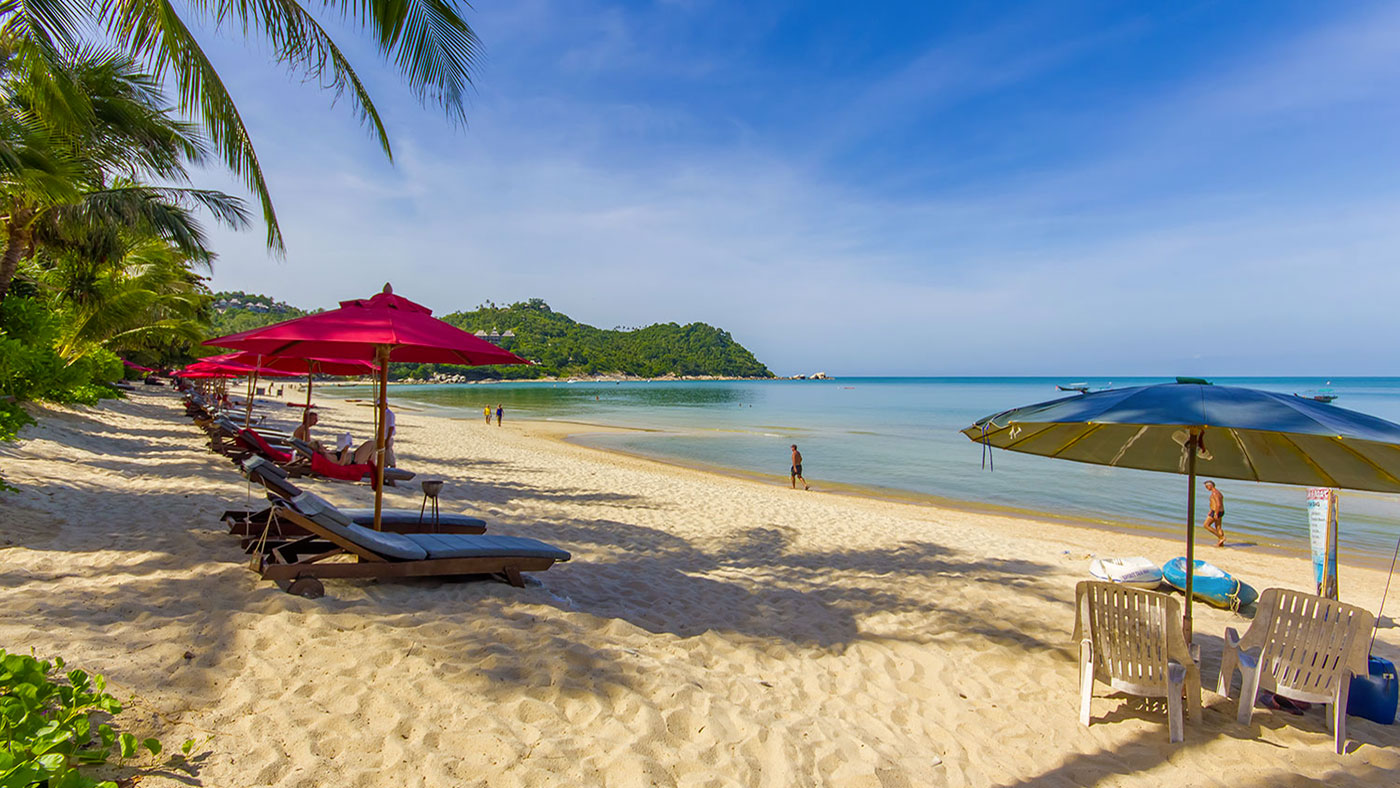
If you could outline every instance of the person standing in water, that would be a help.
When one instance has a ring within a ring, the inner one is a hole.
[[[804,490],[810,490],[810,487],[803,477],[802,463],[803,459],[801,454],[796,444],[791,444],[791,466],[790,471],[792,488],[795,489],[797,481],[801,480],[804,486]]]
[[[1208,516],[1202,526],[1218,538],[1217,546],[1224,546],[1226,540],[1223,525],[1224,508],[1223,495],[1213,481],[1207,481],[1203,484],[1210,493]]]
[[[503,415],[503,404],[498,404],[495,412],[496,418],[496,423],[498,427],[501,426]]]

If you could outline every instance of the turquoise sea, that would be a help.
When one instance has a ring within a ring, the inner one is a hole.
[[[811,381],[544,382],[393,387],[390,401],[480,420],[483,405],[504,404],[506,418],[555,420],[637,428],[645,431],[587,436],[581,442],[667,460],[781,476],[786,480],[790,443],[797,443],[804,455],[806,476],[815,488],[856,486],[878,495],[925,496],[969,504],[1051,513],[1077,520],[1181,530],[1185,509],[1186,477],[1088,465],[997,451],[994,470],[983,469],[983,449],[958,432],[978,418],[1008,408],[1066,396],[1054,384],[1084,381],[1094,387],[1124,387],[1168,380],[1164,378],[861,378]],[[1226,529],[1231,538],[1303,553],[1308,547],[1304,488],[1221,480],[1227,508]],[[1400,535],[1400,497],[1342,491],[1340,529],[1343,551],[1387,565]],[[1292,393],[1327,388],[1339,396],[1336,405],[1400,422],[1400,378],[1218,378],[1212,382]],[[1204,511],[1205,492],[1198,487],[1198,511]]]

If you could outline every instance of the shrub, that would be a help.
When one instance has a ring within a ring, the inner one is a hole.
[[[105,763],[114,752],[123,760],[136,757],[142,749],[154,756],[161,752],[161,743],[152,737],[139,741],[129,732],[118,733],[110,724],[97,721],[102,717],[114,717],[121,712],[121,704],[105,691],[105,678],[74,669],[62,674],[64,663],[60,658],[50,662],[19,654],[8,654],[0,648],[0,786],[7,788],[29,788],[36,785],[51,788],[117,788],[116,782],[100,781],[79,771],[83,767]],[[186,754],[193,746],[192,739],[182,748]]]
[[[0,399],[11,404],[39,399],[62,403],[93,404],[103,396],[110,396],[111,389],[103,384],[121,379],[122,365],[119,358],[109,350],[99,348],[70,362],[63,359],[54,348],[61,326],[61,317],[32,299],[10,296],[0,303]]]

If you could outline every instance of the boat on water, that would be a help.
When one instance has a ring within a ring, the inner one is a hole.
[[[1092,387],[1086,382],[1075,382],[1077,383],[1057,384],[1056,389],[1063,392],[1077,392],[1081,394],[1086,394],[1096,390],[1102,391],[1111,388],[1111,383],[1107,386],[1096,389]]]
[[[1337,399],[1339,395],[1335,394],[1331,389],[1320,389],[1314,391],[1299,393],[1295,392],[1295,396],[1302,398],[1324,403],[1330,403]]]
[[[1197,559],[1193,573],[1193,596],[1217,608],[1237,610],[1257,602],[1258,594],[1253,587],[1233,577],[1222,569],[1206,561]],[[1186,579],[1186,558],[1178,557],[1167,562],[1162,568],[1163,579],[1175,589],[1184,591]]]

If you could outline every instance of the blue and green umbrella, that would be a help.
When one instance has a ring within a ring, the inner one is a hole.
[[[1198,379],[1178,378],[1177,382],[1107,390],[1020,407],[985,417],[962,431],[969,439],[989,447],[1086,463],[1188,475],[1187,536],[1187,567],[1194,567],[1195,480],[1198,473],[1220,478],[1400,494],[1400,424],[1298,396],[1239,387],[1217,386]],[[1192,572],[1187,573],[1184,627],[1189,641],[1191,632]]]

